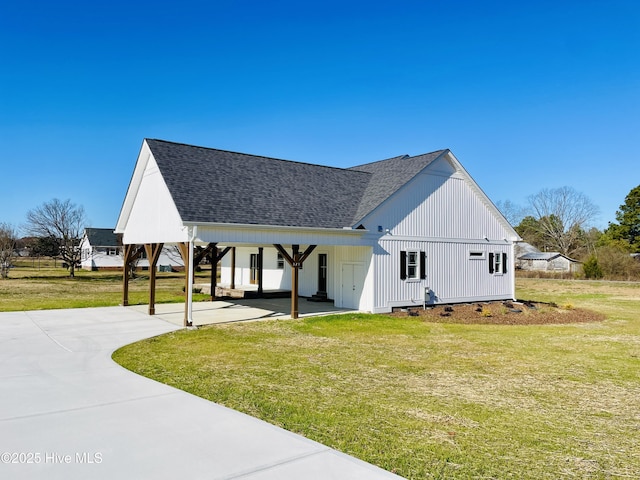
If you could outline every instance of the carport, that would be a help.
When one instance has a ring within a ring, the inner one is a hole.
[[[222,249],[217,249],[217,243],[211,242],[205,246],[197,245],[195,239],[188,242],[181,242],[177,244],[185,265],[185,287],[186,297],[183,326],[191,326],[193,318],[193,293],[195,268],[205,257],[209,259],[211,266],[211,278],[210,283],[211,301],[216,302],[216,293],[217,279],[216,274],[219,261],[230,251],[234,254],[234,247],[228,246]],[[157,262],[164,243],[153,243],[141,245],[124,244],[123,295],[122,306],[129,306],[129,273],[131,265],[144,251],[149,259],[149,295],[148,314],[153,315],[157,313],[155,299]],[[291,267],[291,285],[290,316],[295,319],[300,315],[298,287],[299,287],[299,270],[317,245],[310,245],[300,254],[300,245],[292,244],[290,255],[282,244],[273,244]],[[264,292],[262,278],[262,252],[264,247],[258,247],[258,281],[256,295],[258,299],[262,297]],[[213,312],[221,311],[219,306],[203,310]],[[278,302],[276,310],[280,311],[282,302]],[[220,323],[212,320],[204,323]],[[236,285],[232,284],[230,288],[234,289]],[[278,312],[279,316],[285,315]]]
[[[148,314],[156,315],[155,294],[155,275],[159,256],[164,245],[177,245],[184,260],[186,301],[184,307],[183,326],[192,325],[194,308],[192,300],[194,269],[202,258],[208,257],[212,265],[211,291],[215,292],[215,265],[227,255],[233,255],[234,247],[247,246],[257,249],[258,292],[262,292],[262,251],[267,248],[277,250],[291,273],[289,315],[293,318],[300,316],[299,287],[299,271],[317,247],[339,248],[342,261],[356,261],[349,258],[351,247],[372,249],[372,242],[363,226],[354,222],[362,194],[370,181],[367,173],[288,161],[147,139],[143,143],[114,232],[121,235],[124,256],[123,305],[128,305],[128,269],[137,257],[144,253],[148,257],[150,274]],[[366,272],[370,255],[366,258],[359,257],[359,272]],[[353,291],[361,295],[364,273],[354,284]],[[360,304],[359,297],[350,304]]]
[[[196,326],[273,319],[281,319],[292,318],[289,311],[290,305],[290,298],[267,298],[233,299],[226,298],[207,302],[196,302],[192,304],[192,325]],[[313,316],[352,312],[353,310],[336,307],[331,303],[321,303],[309,302],[302,298],[299,303],[299,318]],[[182,326],[184,322],[184,306],[180,304],[155,304],[155,316],[176,325]],[[147,304],[128,307],[142,313],[146,313],[148,308]]]

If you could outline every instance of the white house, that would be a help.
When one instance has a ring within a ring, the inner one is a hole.
[[[84,234],[80,244],[81,254],[81,268],[88,270],[121,270],[124,264],[123,253],[123,248],[119,243],[116,235],[112,229],[106,228],[85,228]],[[184,263],[177,248],[168,247],[163,249],[160,257],[157,263],[157,268],[162,270],[162,267],[178,268],[183,269]],[[150,263],[144,254],[142,259],[137,260],[136,268],[147,269]]]
[[[448,149],[411,157],[406,155],[344,169],[282,160],[156,140],[145,139],[141,149],[115,230],[122,235],[125,246],[136,245],[181,245],[184,258],[192,258],[195,246],[215,245],[221,253],[222,282],[240,285],[255,283],[266,289],[292,289],[292,297],[317,295],[333,300],[336,306],[372,312],[389,312],[395,307],[428,304],[515,299],[514,244],[521,238]],[[185,322],[190,317],[188,301]]]

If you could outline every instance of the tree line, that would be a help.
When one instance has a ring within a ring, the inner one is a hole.
[[[583,263],[583,273],[586,278],[602,278],[628,280],[640,280],[640,235],[640,185],[631,190],[617,211],[615,222],[609,222],[606,229],[600,230],[590,225],[599,213],[599,208],[584,194],[568,186],[554,189],[544,189],[534,195],[527,197],[527,206],[519,206],[509,201],[497,202],[498,207],[523,240],[543,252],[557,252]]]

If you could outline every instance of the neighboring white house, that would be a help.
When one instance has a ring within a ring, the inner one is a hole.
[[[124,264],[122,248],[113,229],[105,228],[85,228],[84,234],[80,244],[81,254],[81,268],[88,270],[121,270]],[[178,250],[174,247],[165,247],[162,252],[159,260],[157,264],[159,270],[165,267],[178,268],[182,269],[184,264]],[[145,255],[136,264],[137,268],[145,269],[149,267],[149,262]]]
[[[261,282],[264,289],[292,289],[292,268],[299,271],[299,293],[304,297],[323,292],[336,306],[374,312],[389,312],[394,307],[428,304],[515,299],[514,244],[521,238],[448,149],[411,157],[406,155],[345,169],[275,159],[168,142],[145,139],[141,149],[115,230],[123,236],[123,244],[182,244],[189,253],[196,247],[215,243],[218,249],[235,246],[235,256],[225,255],[221,262],[222,283],[230,283],[233,260],[236,286]]]

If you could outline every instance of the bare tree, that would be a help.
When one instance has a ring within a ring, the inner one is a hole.
[[[566,186],[554,189],[544,189],[537,194],[529,197],[528,201],[538,223],[541,235],[543,235],[550,247],[565,255],[570,256],[579,249],[589,223],[599,215],[599,208],[585,195],[570,187]]]
[[[27,231],[34,236],[55,238],[59,245],[59,254],[62,260],[69,266],[70,276],[74,277],[76,265],[81,261],[81,252],[79,246],[83,231],[87,221],[83,206],[77,206],[68,199],[64,201],[54,198],[27,213]]]
[[[15,229],[9,223],[0,223],[0,277],[5,280],[8,276],[11,265],[11,259],[16,246],[17,236]]]
[[[510,224],[515,227],[520,223],[527,214],[526,209],[508,200],[502,201],[500,200],[495,203],[496,206],[505,217]]]

